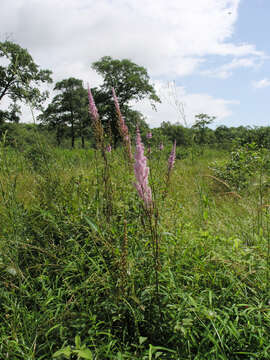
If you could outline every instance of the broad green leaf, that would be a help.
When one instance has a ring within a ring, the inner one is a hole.
[[[75,345],[77,349],[80,348],[81,345],[81,341],[80,336],[76,335],[75,338]]]
[[[80,358],[91,360],[93,359],[92,352],[88,349],[81,349],[79,350],[74,350],[75,354],[76,352]]]
[[[65,356],[68,360],[70,357],[72,352],[70,346],[69,346],[65,348],[57,351],[53,354],[53,357]]]

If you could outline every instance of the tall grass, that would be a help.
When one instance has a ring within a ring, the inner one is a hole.
[[[163,266],[158,268],[153,260],[153,235],[133,184],[134,178],[125,165],[126,157],[120,147],[109,154],[112,211],[108,222],[103,207],[104,199],[102,185],[99,181],[104,165],[101,153],[93,150],[63,150],[33,146],[22,153],[1,143],[0,194],[0,358],[7,359],[156,359],[197,359],[269,359],[270,343],[269,242],[268,187],[257,188],[253,183],[237,197],[225,194],[221,184],[205,175],[215,175],[208,170],[213,159],[224,159],[224,153],[206,149],[201,157],[194,158],[194,153],[185,159],[176,161],[165,201],[162,196],[166,180],[167,163],[171,148],[169,144],[163,150],[151,155],[149,184],[152,188],[159,217],[151,217],[159,238],[158,255]],[[263,212],[258,215],[258,203]],[[38,155],[30,157],[31,151]],[[158,272],[158,295],[156,281]]]

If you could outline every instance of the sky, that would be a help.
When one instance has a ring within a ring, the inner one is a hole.
[[[217,117],[213,126],[270,126],[270,108],[270,52],[269,29],[270,0],[1,0],[0,9],[0,42],[8,38],[29,51],[35,61],[40,67],[52,70],[54,82],[70,77],[76,77],[93,87],[100,85],[103,81],[91,68],[92,63],[107,55],[117,59],[126,58],[147,69],[150,79],[162,101],[155,112],[147,100],[131,104],[133,108],[142,112],[151,127],[158,127],[163,121],[178,122],[192,126],[196,114],[204,113]],[[23,121],[31,121],[29,109],[23,107]]]

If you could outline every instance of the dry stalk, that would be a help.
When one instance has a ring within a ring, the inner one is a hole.
[[[238,198],[238,199],[242,199],[242,197],[237,193],[233,191],[229,191],[231,192],[224,192],[219,194],[222,195],[231,195]]]
[[[127,227],[127,222],[125,218],[124,223],[124,235],[123,240],[121,246],[121,257],[120,261],[121,277],[121,282],[120,287],[123,295],[125,295],[127,282],[127,264],[128,250],[128,246]]]
[[[212,179],[224,185],[226,188],[231,189],[229,185],[224,181],[212,175],[206,174],[207,175],[202,175],[203,177],[207,177]]]

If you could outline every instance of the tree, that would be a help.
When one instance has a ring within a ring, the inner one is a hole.
[[[109,56],[104,56],[99,61],[92,63],[92,68],[103,77],[104,81],[101,89],[105,92],[111,92],[111,88],[114,87],[120,104],[124,104],[131,100],[140,100],[146,97],[155,102],[160,102],[159,96],[158,98],[153,87],[149,82],[149,77],[146,69],[126,59],[121,60],[113,59]]]
[[[97,73],[103,77],[103,83],[99,89],[94,89],[93,93],[102,121],[108,125],[110,121],[111,130],[115,141],[119,138],[119,134],[117,122],[117,117],[112,96],[112,88],[113,86],[117,95],[121,111],[127,122],[129,121],[129,118],[135,120],[138,116],[138,112],[133,114],[133,111],[130,104],[131,101],[137,101],[148,97],[153,107],[155,102],[160,102],[159,98],[156,94],[154,87],[150,84],[150,80],[147,71],[144,67],[138,65],[127,59],[119,60],[113,59],[109,56],[105,56],[98,61],[93,63],[92,67]]]
[[[15,103],[11,103],[9,106],[9,110],[4,110],[6,111],[0,110],[0,124],[2,124],[7,121],[15,123],[18,123],[20,118],[19,117],[20,113],[21,115],[20,107]]]
[[[178,123],[174,124],[172,124],[168,121],[169,122],[162,122],[161,126],[160,127],[162,134],[164,135],[172,142],[176,141],[178,145],[185,145],[183,146],[189,145],[190,141],[190,130],[187,128]]]
[[[54,130],[56,133],[56,137],[57,145],[60,146],[61,144],[62,139],[64,135],[67,130],[67,126],[66,123],[68,122],[68,118],[66,114],[62,112],[62,106],[59,95],[57,95],[43,112],[42,114],[38,116],[38,120],[40,120],[43,124],[48,126],[48,130]]]
[[[9,97],[13,104],[13,108],[11,109],[11,113],[13,112],[12,118],[18,120],[17,114],[19,113],[19,108],[16,102],[29,101],[33,107],[40,108],[42,103],[48,96],[48,92],[41,92],[38,87],[41,83],[52,82],[51,76],[51,71],[47,70],[41,70],[38,65],[34,62],[31,56],[26,49],[21,48],[19,45],[9,41],[0,42],[0,58],[4,58],[6,65],[0,65],[0,102],[5,97]]]
[[[78,131],[82,142],[82,147],[84,147],[85,128],[89,126],[90,123],[88,111],[88,100],[87,91],[83,86],[83,81],[72,77],[56,83],[54,90],[59,92],[58,93],[39,118],[42,122],[49,125],[49,127],[56,129],[56,134],[58,145],[60,145],[61,139],[67,126],[70,128],[71,140],[71,146],[74,147],[76,134]]]
[[[219,125],[215,130],[215,135],[217,142],[219,146],[224,146],[224,145],[228,146],[231,143],[233,134],[232,135],[231,129],[224,125]]]
[[[199,135],[199,140],[198,138],[199,144],[201,144],[205,143],[206,139],[206,133],[207,125],[211,124],[216,118],[217,117],[207,115],[207,114],[202,113],[194,116],[196,120],[195,123],[192,127],[194,129],[198,131]]]

